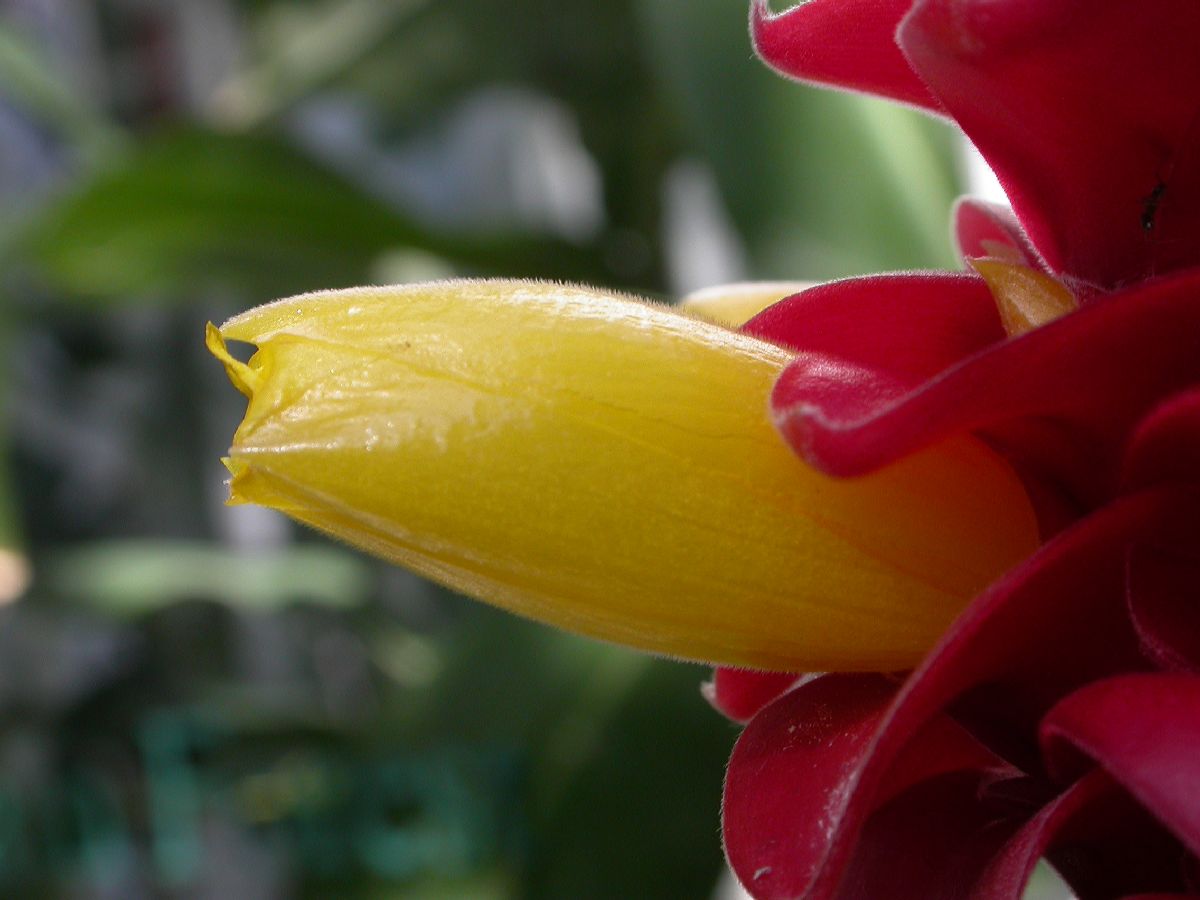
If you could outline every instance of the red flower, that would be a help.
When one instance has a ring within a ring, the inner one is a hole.
[[[963,256],[1000,258],[974,274],[903,274],[848,280],[810,289],[766,310],[745,328],[799,351],[775,387],[771,406],[781,432],[805,461],[834,475],[867,473],[951,433],[973,431],[1014,462],[1038,507],[1046,540],[1041,549],[977,598],[910,676],[838,674],[809,678],[718,669],[711,693],[717,707],[748,724],[731,758],[723,823],[729,860],[749,890],[760,897],[919,898],[1020,898],[1036,860],[1046,856],[1081,898],[1200,894],[1200,2],[1174,0],[814,0],[775,16],[759,0],[751,26],[761,56],[790,76],[879,94],[953,118],[986,156],[1008,192],[1016,214],[968,200],[956,209],[956,233]],[[1027,298],[1067,297],[1079,309],[1034,329],[1042,315],[1017,308]]]

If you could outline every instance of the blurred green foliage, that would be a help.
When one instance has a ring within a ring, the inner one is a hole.
[[[5,896],[470,897],[706,897],[721,871],[718,826],[722,767],[736,732],[698,698],[702,669],[643,657],[546,630],[464,601],[263,515],[221,507],[219,457],[239,416],[239,400],[201,350],[201,324],[284,294],[395,277],[521,275],[591,281],[666,298],[693,279],[679,264],[680,222],[729,236],[727,276],[824,278],[877,269],[946,264],[948,203],[955,190],[951,138],[935,123],[858,98],[827,96],[783,82],[752,57],[739,0],[352,0],[171,2],[26,0],[0,10],[0,289],[3,298],[5,463],[17,509],[0,542],[32,561],[33,585],[0,616],[0,890]],[[680,204],[681,170],[715,187],[716,207]]]
[[[147,140],[90,179],[78,193],[60,202],[26,235],[23,246],[55,291],[65,297],[112,301],[152,297],[178,301],[205,289],[229,289],[264,297],[303,292],[315,285],[352,285],[367,279],[373,263],[389,250],[404,248],[432,253],[476,271],[513,276],[533,271],[559,278],[599,273],[594,261],[574,247],[548,237],[533,239],[502,235],[490,237],[444,235],[387,206],[277,138],[264,135],[174,130]]]

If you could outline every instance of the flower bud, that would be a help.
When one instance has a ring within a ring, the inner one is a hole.
[[[1034,517],[1018,480],[1002,460],[973,439],[954,439],[863,479],[836,481],[805,466],[773,431],[766,406],[771,385],[792,356],[787,350],[661,306],[580,287],[517,281],[461,281],[307,294],[253,309],[208,332],[208,346],[250,401],[229,453],[231,501],[262,504],[469,595],[565,629],[671,656],[772,669],[889,669],[913,665],[973,594],[1036,545]],[[228,354],[225,339],[254,343],[258,348],[247,365]]]

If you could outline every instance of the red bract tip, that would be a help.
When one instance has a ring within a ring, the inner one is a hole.
[[[768,0],[754,0],[751,10],[750,29],[755,48],[764,60],[782,73],[798,80],[829,85],[890,98],[906,104],[935,111],[941,106],[910,67],[895,41],[896,28],[911,5],[911,0],[805,0],[780,13],[771,13]]]

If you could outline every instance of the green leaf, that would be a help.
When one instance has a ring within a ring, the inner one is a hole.
[[[515,237],[460,237],[432,231],[398,213],[284,143],[267,137],[184,131],[151,140],[117,164],[88,179],[56,204],[24,235],[21,246],[54,288],[79,298],[134,299],[156,293],[179,297],[206,286],[239,287],[266,298],[308,290],[349,286],[370,280],[373,263],[386,251],[415,248],[497,276],[534,272],[551,277],[596,271],[586,250],[550,240]]]
[[[484,606],[464,605],[453,629],[441,637],[441,669],[431,687],[406,696],[403,707],[422,742],[445,741],[516,748],[524,766],[527,795],[521,812],[528,817],[530,844],[522,896],[588,898],[636,897],[691,898],[708,894],[722,865],[718,827],[722,773],[737,731],[700,699],[699,686],[709,673],[702,667],[658,659],[545,628]]]
[[[706,673],[699,667],[653,659],[640,679],[623,691],[614,710],[598,723],[591,751],[550,808],[537,810],[527,896],[538,898],[570,897],[585,900],[621,897],[691,898],[709,895],[722,867],[718,826],[723,772],[736,732],[699,699],[698,686]]]

